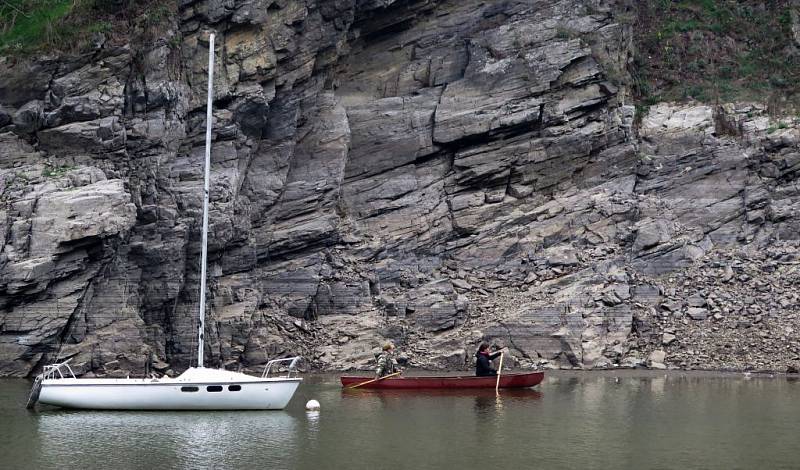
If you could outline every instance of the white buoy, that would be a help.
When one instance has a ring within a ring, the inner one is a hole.
[[[307,402],[305,407],[307,411],[319,411],[320,409],[320,403],[316,400],[311,399]]]

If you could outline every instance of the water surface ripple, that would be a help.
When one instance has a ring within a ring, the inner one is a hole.
[[[429,392],[343,391],[333,376],[307,378],[285,412],[120,412],[74,411],[43,407],[33,413],[24,409],[29,383],[21,380],[0,380],[0,467],[5,468],[137,468],[404,469],[499,469],[503,468],[586,469],[800,469],[800,436],[800,382],[779,378],[745,378],[740,375],[625,373],[551,373],[535,390],[505,391],[498,399],[492,391]],[[307,413],[302,407],[311,397],[321,402],[321,413]]]

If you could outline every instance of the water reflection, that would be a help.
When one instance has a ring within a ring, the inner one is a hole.
[[[477,416],[480,418],[491,416],[498,408],[502,406],[502,400],[500,397],[490,396],[483,396],[477,395],[475,398],[475,404],[474,408]]]
[[[493,390],[489,391],[479,391],[479,393],[473,393],[475,406],[474,406],[477,416],[489,415],[502,412],[509,401],[520,400],[538,400],[542,398],[542,394],[537,391],[529,389],[522,390],[509,390],[501,391],[498,396]]]
[[[429,389],[407,390],[389,390],[361,389],[354,390],[342,389],[341,393],[342,399],[361,399],[365,397],[381,397],[389,399],[419,399],[426,398],[433,399],[467,397],[489,397],[493,399],[497,396],[494,389]],[[533,389],[528,388],[526,389],[501,389],[500,396],[517,399],[541,399],[542,393]]]
[[[650,393],[656,396],[663,396],[665,391],[666,383],[666,377],[658,377],[649,380],[650,386]]]
[[[467,470],[493,468],[702,468],[712,470],[735,468],[797,468],[796,443],[800,425],[800,409],[797,405],[800,382],[739,376],[702,377],[686,374],[649,374],[616,372],[612,374],[593,373],[551,374],[536,390],[503,390],[498,399],[492,390],[376,391],[366,390],[343,391],[335,379],[305,382],[285,412],[158,413],[43,411],[29,414],[23,408],[29,384],[21,382],[0,392],[0,452],[3,468],[272,468],[276,469],[395,468],[457,468]],[[303,404],[312,397],[321,403],[320,413],[306,413]]]
[[[40,448],[41,465],[49,467],[57,467],[67,464],[78,467],[112,466],[135,462],[146,468],[158,468],[168,461],[173,468],[216,468],[236,465],[254,451],[269,451],[268,461],[283,462],[288,458],[292,442],[298,439],[296,418],[281,412],[109,412],[50,410],[39,413],[37,423],[38,441],[48,444]]]

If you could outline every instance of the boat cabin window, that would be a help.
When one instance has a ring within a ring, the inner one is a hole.
[[[229,385],[228,388],[229,391],[239,391],[241,390],[241,386],[239,385]]]
[[[207,391],[210,392],[221,392],[223,388],[221,388],[223,387],[218,385],[214,385],[212,386],[207,386]]]
[[[199,388],[195,386],[185,386],[181,387],[181,389],[182,392],[195,392],[199,391]]]

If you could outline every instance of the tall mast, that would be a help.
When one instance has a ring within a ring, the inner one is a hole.
[[[197,366],[202,368],[204,364],[204,327],[206,292],[207,239],[208,225],[209,186],[212,125],[213,74],[214,70],[214,42],[215,36],[212,32],[209,37],[209,54],[206,129],[205,152],[204,179],[202,236],[201,259],[201,275],[199,309],[198,340],[198,357]]]

